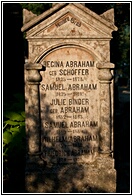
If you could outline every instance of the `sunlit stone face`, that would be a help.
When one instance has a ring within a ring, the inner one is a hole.
[[[42,76],[42,81],[40,85],[40,97],[41,119],[42,142],[43,150],[43,156],[47,161],[54,162],[65,163],[84,162],[93,161],[98,152],[99,144],[99,133],[98,135],[99,127],[99,83],[97,77],[97,72],[96,63],[97,59],[85,49],[74,46],[68,46],[53,50],[43,57],[40,63],[46,67],[46,70],[40,72]]]

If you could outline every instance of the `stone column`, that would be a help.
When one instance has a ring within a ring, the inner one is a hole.
[[[113,77],[110,70],[114,68],[114,64],[108,62],[106,63],[102,63],[102,62],[97,64],[97,68],[99,69],[98,78],[100,81],[100,136],[99,134],[100,140],[100,153],[101,153],[108,156],[109,155],[111,154],[111,94],[110,87],[111,81]]]
[[[39,86],[40,82],[42,79],[40,74],[39,71],[40,70],[42,69],[42,65],[36,64],[27,64],[26,66],[26,70],[28,70],[27,82],[29,87],[28,98],[28,107],[27,111],[29,111],[26,113],[27,117],[28,135],[28,153],[32,155],[41,153],[41,142],[40,121],[40,103],[39,90]]]
[[[40,99],[39,86],[42,79],[41,74],[40,76],[39,70],[42,70],[43,66],[39,64],[34,64],[30,63],[29,65],[28,62],[25,66],[26,72],[26,84],[25,93],[26,109],[25,107],[26,115],[26,129],[27,149],[28,153],[26,155],[26,159],[25,180],[25,191],[28,192],[35,192],[39,190],[37,188],[32,185],[34,184],[38,184],[44,181],[43,171],[44,163],[42,159],[41,158],[41,132],[40,111]]]

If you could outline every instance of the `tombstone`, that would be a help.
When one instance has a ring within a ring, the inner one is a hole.
[[[110,41],[112,38],[112,32],[118,30],[114,23],[114,9],[109,10],[101,15],[98,15],[87,8],[83,5],[74,3],[57,3],[52,8],[40,15],[33,18],[22,27],[22,31],[26,33],[26,37],[29,47],[29,52],[28,61],[25,65],[25,100],[26,122],[27,146],[26,171],[25,172],[26,192],[39,193],[116,193],[116,172],[114,167],[113,148],[113,76],[114,64],[110,63]]]

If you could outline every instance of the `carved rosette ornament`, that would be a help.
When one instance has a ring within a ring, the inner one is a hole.
[[[114,67],[114,64],[107,62],[104,63],[100,62],[102,63],[97,63],[97,67],[99,70],[98,74],[98,78],[100,81],[100,131],[99,135],[100,139],[100,153],[104,154],[105,155],[110,155],[111,151],[111,114],[111,94],[110,87],[111,81],[113,77],[112,72],[111,74],[111,69],[115,68]]]
[[[33,155],[37,155],[41,154],[41,136],[40,129],[41,131],[40,124],[40,107],[39,86],[42,79],[42,78],[39,72],[43,68],[42,65],[38,64],[34,64],[30,63],[31,64],[26,64],[26,69],[28,72],[28,77],[27,75],[26,82],[27,82],[29,91],[27,99],[28,105],[28,113],[26,113],[27,119],[26,125],[28,129],[28,142],[27,140],[28,146],[28,154]]]

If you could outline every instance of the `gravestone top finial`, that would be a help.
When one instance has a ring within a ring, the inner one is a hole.
[[[28,22],[32,19],[36,17],[37,15],[26,9],[23,9],[23,24],[27,23]]]
[[[110,22],[114,23],[114,9],[113,8],[108,10],[107,11],[100,15],[100,16],[106,20],[108,20]]]

